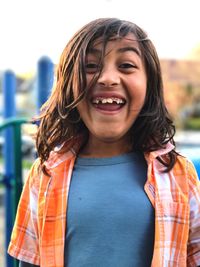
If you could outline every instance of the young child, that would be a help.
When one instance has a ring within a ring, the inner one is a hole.
[[[144,31],[133,23],[113,18],[105,18],[92,21],[79,30],[68,43],[61,56],[57,69],[57,80],[51,95],[42,109],[37,137],[38,158],[33,165],[24,186],[8,251],[10,255],[20,260],[22,266],[61,267],[150,267],[194,267],[200,265],[200,184],[195,169],[190,161],[176,152],[174,140],[175,128],[164,104],[162,79],[159,60],[155,48]]]

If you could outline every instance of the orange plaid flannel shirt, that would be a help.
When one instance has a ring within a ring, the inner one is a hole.
[[[64,154],[52,153],[46,165],[51,174],[49,178],[41,172],[39,159],[35,161],[31,169],[28,177],[25,183],[19,204],[15,222],[8,251],[10,255],[20,260],[44,267],[64,267],[64,248],[65,236],[67,203],[70,181],[76,156],[71,150]],[[183,157],[179,156],[173,170],[168,173],[161,172],[162,166],[155,158],[159,155],[163,155],[173,148],[170,144],[165,149],[153,152],[145,155],[148,165],[147,181],[144,188],[155,209],[155,240],[153,257],[151,267],[195,267],[200,265],[200,183],[192,163]]]

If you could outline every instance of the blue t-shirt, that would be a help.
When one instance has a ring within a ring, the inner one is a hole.
[[[154,239],[154,210],[144,190],[144,186],[147,176],[147,165],[143,155],[140,153],[130,153],[123,155],[117,156],[110,158],[77,158],[74,168],[69,194],[67,214],[66,243],[65,241],[65,267],[71,267],[150,267],[152,258]]]

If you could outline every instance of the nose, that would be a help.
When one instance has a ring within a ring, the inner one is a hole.
[[[118,72],[115,68],[111,67],[106,67],[108,68],[103,68],[101,73],[98,79],[97,83],[103,87],[112,87],[118,85],[120,82],[120,77]]]

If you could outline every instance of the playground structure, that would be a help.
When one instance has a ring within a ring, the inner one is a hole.
[[[21,152],[22,137],[21,128],[23,124],[31,123],[30,118],[24,118],[18,117],[15,103],[16,89],[16,79],[15,74],[11,71],[5,71],[3,75],[2,87],[4,104],[3,117],[4,119],[2,124],[0,124],[0,131],[3,131],[5,143],[3,152],[4,162],[4,173],[0,175],[0,182],[5,188],[5,194],[4,198],[5,208],[5,252],[7,250],[15,217],[17,206],[21,193],[23,184],[22,175],[22,150]],[[54,66],[51,60],[46,57],[42,57],[38,62],[36,85],[37,89],[37,109],[39,110],[42,105],[47,99],[53,84],[54,70]],[[5,257],[6,261],[6,267],[17,267],[19,261],[15,260],[6,253]]]

